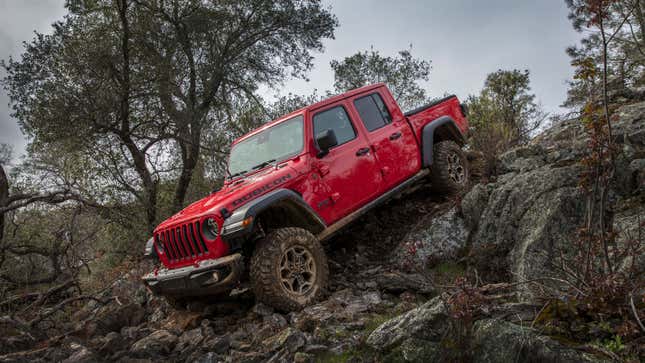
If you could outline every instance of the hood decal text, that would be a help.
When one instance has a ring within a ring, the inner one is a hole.
[[[239,206],[244,203],[265,192],[285,182],[291,178],[291,174],[287,174],[283,176],[256,189],[233,201],[232,204],[235,207]]]

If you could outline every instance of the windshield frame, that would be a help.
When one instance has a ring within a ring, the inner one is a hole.
[[[306,125],[304,113],[300,113],[271,124],[270,124],[258,129],[251,133],[244,136],[233,143],[228,154],[228,158],[226,166],[227,180],[230,180],[248,175],[263,169],[261,168],[253,169],[251,166],[250,169],[243,172],[242,174],[231,177],[230,166],[231,157],[235,148],[239,145],[262,134],[267,132],[272,129],[299,118],[302,126],[301,147],[296,151],[275,158],[276,160],[269,163],[267,166],[273,164],[275,165],[289,159],[301,154],[304,152],[306,145]],[[271,159],[267,156],[267,160]]]

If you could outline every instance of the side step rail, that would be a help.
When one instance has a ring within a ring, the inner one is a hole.
[[[405,190],[405,189],[429,174],[429,170],[424,168],[416,174],[382,195],[341,219],[325,229],[316,236],[321,241],[327,240],[344,227],[361,216],[363,215],[376,206],[396,196]]]

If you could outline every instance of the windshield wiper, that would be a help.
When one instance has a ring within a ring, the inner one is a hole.
[[[243,171],[238,172],[231,175],[230,175],[228,179],[230,180],[234,178],[235,177],[240,176],[248,172],[247,170],[243,170]]]
[[[272,159],[267,161],[266,161],[259,164],[253,167],[249,170],[245,170],[232,174],[229,175],[228,180],[232,180],[234,178],[238,176],[241,176],[247,173],[251,170],[255,170],[258,169],[263,168],[267,166],[276,161],[276,159]]]
[[[251,168],[253,170],[254,170],[266,167],[267,166],[276,161],[276,159],[270,159],[272,160],[265,161]]]

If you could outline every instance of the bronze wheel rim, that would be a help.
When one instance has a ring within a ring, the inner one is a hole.
[[[281,285],[288,293],[300,296],[305,295],[311,291],[314,286],[316,275],[316,265],[312,253],[306,248],[302,246],[293,246],[284,251],[280,259],[280,263],[278,267],[278,272]]]
[[[463,185],[466,179],[466,173],[465,168],[463,164],[462,158],[457,152],[452,152],[447,155],[448,173],[451,180],[457,184]]]

